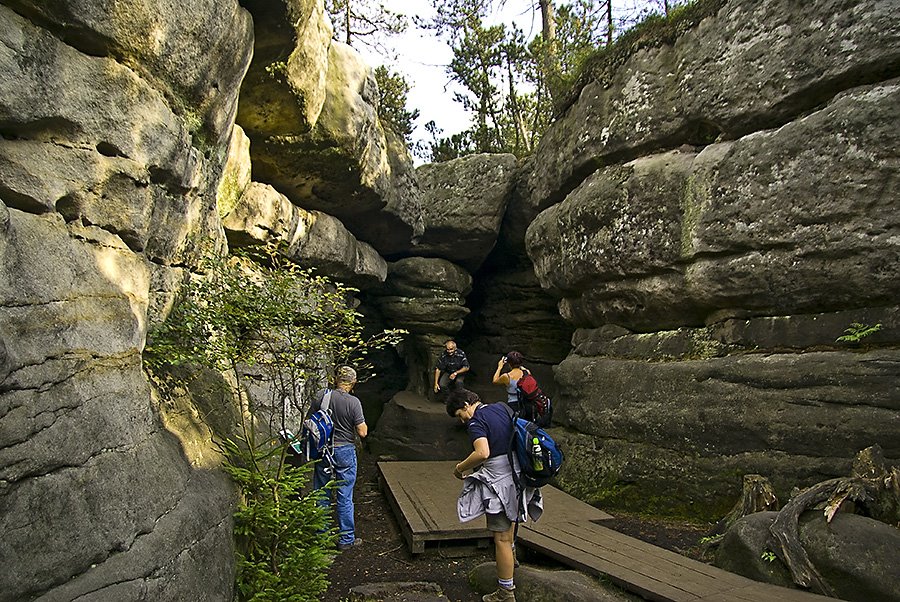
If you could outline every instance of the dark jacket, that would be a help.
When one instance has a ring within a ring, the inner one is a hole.
[[[450,373],[455,372],[464,367],[469,367],[469,363],[465,354],[463,351],[457,348],[454,354],[448,354],[446,350],[442,353],[437,362],[436,369],[437,369],[444,373]]]

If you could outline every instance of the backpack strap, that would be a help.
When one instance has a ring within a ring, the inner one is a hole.
[[[508,459],[512,473],[517,495],[517,510],[514,530],[513,545],[514,550],[521,517],[524,509],[524,486],[522,483],[520,474],[515,470],[514,455],[514,443],[516,435],[517,425],[518,411],[511,408],[508,404],[504,404],[507,411],[511,416],[511,433],[508,448]]]
[[[334,433],[334,429],[332,425],[332,431],[322,450],[322,459],[326,461],[329,467],[333,469],[335,463],[333,455],[334,445],[333,441]],[[334,391],[327,387],[320,406],[320,410],[326,413],[330,416],[333,414],[330,407],[331,398]]]

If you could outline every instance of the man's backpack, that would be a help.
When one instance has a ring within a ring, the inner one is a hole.
[[[333,435],[334,427],[330,405],[332,390],[326,389],[320,408],[303,421],[299,438],[295,438],[291,432],[286,430],[281,431],[280,435],[289,443],[291,452],[305,462],[324,459],[330,467],[333,463]]]
[[[553,410],[550,398],[542,391],[533,375],[527,369],[522,368],[523,375],[516,384],[519,410],[521,417],[543,428],[550,428]]]
[[[514,414],[513,419],[513,431],[509,454],[511,463],[514,454],[521,470],[518,486],[537,488],[546,484],[560,472],[564,458],[563,452],[552,438],[539,426]]]

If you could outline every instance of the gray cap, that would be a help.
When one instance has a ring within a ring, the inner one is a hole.
[[[336,380],[337,384],[351,384],[357,382],[357,374],[355,370],[349,366],[342,366],[338,368],[336,375]]]

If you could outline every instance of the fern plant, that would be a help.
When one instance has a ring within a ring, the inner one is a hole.
[[[869,325],[856,322],[852,322],[848,328],[844,330],[844,334],[836,339],[837,342],[849,342],[853,343],[858,342],[862,339],[881,330],[882,326],[880,323],[871,326]]]

